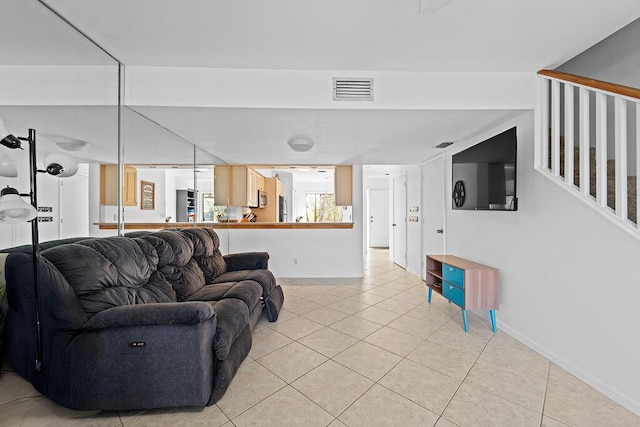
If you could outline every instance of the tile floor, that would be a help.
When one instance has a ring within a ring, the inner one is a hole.
[[[253,347],[222,400],[212,407],[144,411],[80,412],[60,407],[40,395],[26,382],[8,369],[0,376],[0,426],[224,426],[404,426],[625,426],[640,426],[640,419],[503,332],[493,334],[488,323],[471,314],[469,334],[464,334],[459,308],[436,295],[431,305],[426,303],[426,289],[421,280],[388,261],[388,251],[379,250],[368,253],[363,279],[280,279],[285,291],[285,304],[277,322],[260,321],[253,335]]]

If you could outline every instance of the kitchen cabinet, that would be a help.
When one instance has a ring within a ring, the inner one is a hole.
[[[101,205],[114,206],[118,204],[117,196],[118,192],[118,169],[117,165],[100,165],[100,201]],[[137,168],[125,165],[124,168],[123,202],[124,206],[137,206]]]
[[[265,177],[253,169],[246,166],[236,165],[229,166],[215,166],[214,171],[214,189],[216,205],[243,206],[254,207],[258,206],[258,190],[265,190]]]
[[[353,191],[352,165],[348,166],[336,166],[334,180],[335,186],[334,190],[335,198],[335,206],[352,206]]]

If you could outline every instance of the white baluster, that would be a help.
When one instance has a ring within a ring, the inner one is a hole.
[[[537,158],[535,160],[536,167],[544,170],[549,167],[548,161],[549,149],[548,150],[550,138],[549,129],[550,96],[549,98],[550,80],[543,77],[540,81],[540,129],[539,128],[540,136],[538,143],[538,148],[536,151]]]
[[[621,98],[615,98],[615,192],[615,207],[616,215],[621,219],[627,219],[628,202],[627,198],[628,194],[627,167],[627,102]]]
[[[590,114],[589,107],[590,103],[589,98],[590,93],[588,89],[584,88],[580,88],[579,95],[580,102],[579,111],[580,118],[579,139],[580,149],[579,147],[580,165],[580,187],[581,193],[587,196],[590,195]]]
[[[552,100],[551,115],[551,129],[552,133],[551,146],[552,151],[551,160],[551,169],[554,176],[560,176],[560,119],[561,115],[560,98],[561,83],[558,81],[552,81],[551,89],[552,88],[551,96]]]
[[[635,103],[636,111],[636,137],[635,141],[636,157],[636,214],[636,227],[640,229],[640,186],[638,180],[639,173],[638,172],[640,169],[640,103]]]
[[[598,205],[602,207],[607,207],[607,95],[599,92],[596,95],[596,197]]]
[[[564,148],[565,152],[564,166],[565,182],[570,185],[574,185],[574,174],[575,136],[574,101],[574,86],[567,83],[565,83],[565,97],[564,101],[565,113],[565,144]]]

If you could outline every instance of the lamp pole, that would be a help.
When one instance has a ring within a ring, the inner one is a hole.
[[[36,371],[40,372],[42,368],[42,338],[40,316],[40,296],[39,298],[40,268],[39,234],[38,225],[38,215],[31,221],[31,230],[32,248],[34,287],[35,309],[35,336],[36,346],[35,367]],[[37,198],[37,175],[38,171],[36,157],[36,133],[35,129],[29,129],[28,138],[18,137],[18,139],[28,142],[29,146],[30,172],[30,200],[33,207],[38,211]]]

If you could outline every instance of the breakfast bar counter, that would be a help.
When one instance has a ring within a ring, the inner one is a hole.
[[[206,222],[194,223],[190,222],[184,223],[168,222],[170,223],[161,222],[156,223],[124,223],[124,230],[154,230],[172,228],[177,228],[200,227],[218,229],[353,229],[353,223],[342,222],[340,223],[330,223],[276,222]],[[117,223],[96,223],[101,230],[113,230],[118,228]]]

